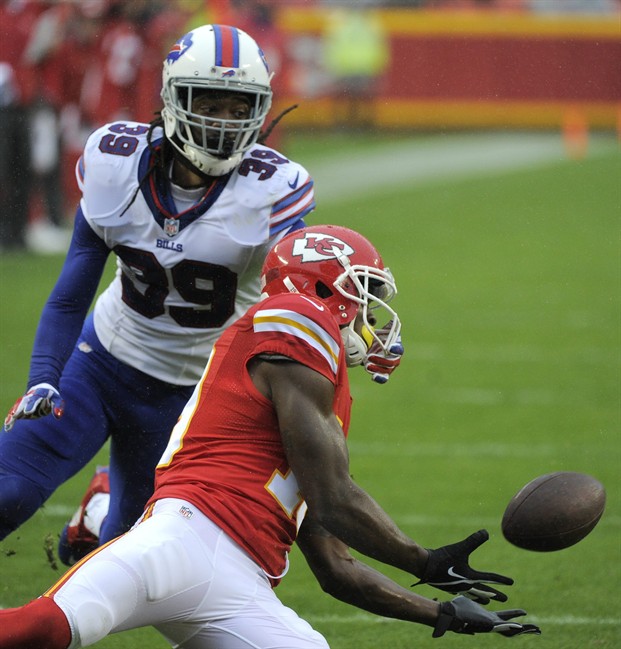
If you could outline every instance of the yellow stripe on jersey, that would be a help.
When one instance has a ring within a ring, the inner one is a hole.
[[[312,320],[296,312],[283,309],[264,309],[256,312],[253,319],[253,327],[255,332],[277,332],[292,335],[303,340],[319,352],[325,359],[334,373],[336,374],[338,365],[339,345],[322,327]]]

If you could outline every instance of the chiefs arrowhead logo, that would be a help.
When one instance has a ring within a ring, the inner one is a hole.
[[[342,255],[349,256],[355,251],[348,244],[337,238],[328,234],[315,233],[309,232],[302,238],[294,240],[292,251],[292,255],[301,257],[302,262],[315,262],[330,259],[334,259]]]

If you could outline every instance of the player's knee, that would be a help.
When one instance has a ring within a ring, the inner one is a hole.
[[[107,636],[113,628],[113,615],[109,608],[102,602],[86,599],[75,606],[75,618],[74,622],[76,630],[82,645],[86,646],[97,642]]]
[[[15,530],[33,515],[45,500],[43,493],[36,484],[24,477],[0,471],[0,540]]]
[[[91,556],[76,570],[54,595],[55,600],[65,613],[69,621],[80,646],[87,646],[95,643],[116,630],[133,615],[140,600],[140,588],[133,571],[111,554],[111,545],[109,547]]]

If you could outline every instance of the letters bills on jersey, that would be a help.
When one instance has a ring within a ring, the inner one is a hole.
[[[225,328],[242,315],[260,296],[259,274],[266,255],[273,244],[315,207],[312,179],[303,167],[261,144],[247,152],[238,168],[214,182],[197,204],[179,215],[161,170],[153,170],[153,148],[161,146],[163,131],[155,129],[150,149],[147,140],[149,125],[132,122],[114,122],[99,129],[90,136],[75,172],[82,192],[81,209],[92,230],[117,254],[118,275],[97,302],[94,313],[96,331],[104,347],[131,365],[164,381],[184,385],[193,385],[200,379],[210,348]],[[170,353],[163,355],[157,349],[165,344]]]

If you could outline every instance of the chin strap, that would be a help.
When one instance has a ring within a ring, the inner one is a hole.
[[[187,170],[198,176],[207,183],[213,181],[214,176],[210,176],[204,173],[197,167],[185,156],[176,148],[172,146],[173,152],[174,161],[177,162]]]
[[[230,167],[222,173],[217,174],[211,173],[207,173],[203,171],[185,155],[175,147],[173,147],[175,152],[175,160],[179,161],[184,167],[208,182],[213,180],[215,178],[220,178],[229,174],[237,167],[241,159],[241,155],[236,157],[240,158],[235,161],[230,161]],[[195,152],[185,144],[184,148],[189,156],[195,156]],[[214,159],[216,165],[218,161],[214,158]],[[225,162],[224,159],[218,162]]]

